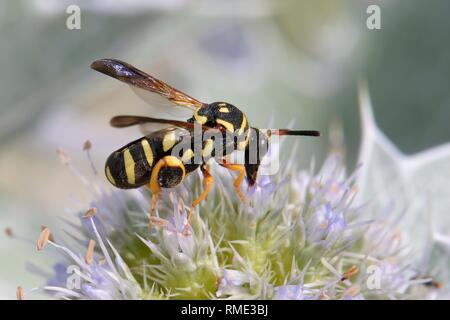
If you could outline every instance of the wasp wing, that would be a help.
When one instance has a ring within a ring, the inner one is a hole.
[[[205,104],[190,96],[174,88],[160,80],[148,74],[125,62],[114,59],[101,59],[95,61],[91,64],[91,68],[102,73],[129,84],[137,94],[139,96],[152,105],[156,107],[163,105],[161,97],[166,101],[170,102],[171,104],[195,110],[205,105]]]
[[[110,121],[111,126],[118,128],[129,127],[129,126],[138,125],[141,127],[141,131],[146,134],[156,131],[153,127],[152,130],[145,130],[146,126],[150,124],[153,125],[160,125],[163,127],[159,129],[170,127],[177,127],[187,129],[190,131],[194,130],[195,126],[199,126],[202,131],[214,131],[221,132],[225,130],[221,128],[213,128],[196,123],[192,123],[183,121],[167,119],[163,119],[140,116],[122,115],[113,117]]]

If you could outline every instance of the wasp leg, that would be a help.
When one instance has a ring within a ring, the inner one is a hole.
[[[230,164],[224,161],[220,164],[220,165],[230,170],[239,172],[238,176],[235,180],[233,184],[236,191],[240,199],[244,204],[246,203],[246,199],[244,195],[242,193],[240,189],[240,187],[245,177],[245,168],[243,165],[237,164]]]
[[[161,188],[172,188],[179,184],[184,179],[185,175],[185,168],[182,162],[178,158],[171,156],[165,156],[157,162],[153,169],[151,174],[150,181],[147,185],[147,189],[148,187],[152,193],[152,200],[150,212],[150,219],[149,228],[158,220],[154,217],[154,213],[159,195],[161,191]]]
[[[202,185],[204,189],[204,190],[200,195],[199,197],[195,199],[191,205],[185,227],[185,235],[188,236],[188,229],[190,221],[191,220],[194,208],[201,203],[201,201],[205,199],[207,196],[212,187],[214,181],[213,177],[210,173],[209,170],[209,166],[205,164],[201,166],[201,170],[205,179],[202,181]]]
[[[154,183],[152,187],[152,183],[151,182],[146,185],[146,186],[151,192],[152,194],[151,199],[150,216],[149,223],[148,227],[151,228],[155,223],[156,219],[155,215],[155,211],[157,204],[158,199],[161,191],[161,188],[155,188],[155,184]]]
[[[157,201],[159,197],[159,192],[155,193],[156,192],[152,192],[152,195],[150,213],[149,228],[151,228],[154,224],[154,220],[155,222],[156,218],[154,214],[156,207]]]

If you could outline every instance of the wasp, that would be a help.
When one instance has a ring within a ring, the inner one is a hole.
[[[191,205],[186,224],[186,235],[193,210],[197,206],[206,198],[213,184],[214,179],[210,172],[209,159],[213,158],[222,166],[238,173],[233,185],[240,199],[245,203],[245,198],[241,191],[241,185],[245,178],[250,186],[255,185],[260,164],[268,149],[271,135],[320,136],[318,131],[306,130],[271,129],[264,131],[251,126],[246,115],[234,105],[224,102],[203,103],[127,63],[114,59],[102,59],[92,62],[91,68],[130,85],[136,89],[143,90],[161,98],[172,105],[190,109],[193,115],[185,121],[128,115],[114,116],[109,123],[114,127],[121,128],[135,125],[156,124],[168,125],[163,129],[153,131],[113,152],[105,162],[105,176],[113,186],[123,189],[146,187],[151,191],[152,197],[150,212],[150,225],[153,220],[158,197],[162,189],[176,187],[193,172],[200,168],[204,178],[202,184],[203,190]],[[245,151],[245,160],[243,164],[230,163],[226,158],[235,150]],[[256,152],[257,157],[251,157]]]

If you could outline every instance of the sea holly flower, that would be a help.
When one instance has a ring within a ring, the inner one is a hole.
[[[235,298],[246,299],[269,298],[282,299],[290,297],[315,299],[335,293],[329,298],[344,297],[343,291],[333,290],[341,281],[339,276],[335,277],[319,263],[322,257],[337,258],[336,254],[355,243],[357,233],[345,232],[349,225],[344,216],[348,213],[351,220],[351,210],[345,211],[348,195],[338,187],[348,188],[347,183],[336,183],[339,175],[330,177],[320,188],[320,179],[305,172],[291,177],[291,183],[284,181],[261,184],[255,192],[264,192],[269,184],[271,201],[267,201],[268,208],[255,215],[254,208],[237,206],[237,199],[230,191],[229,182],[217,174],[222,183],[194,220],[188,238],[183,233],[187,209],[183,195],[190,201],[188,186],[180,190],[180,195],[172,191],[163,197],[163,204],[159,212],[162,224],[149,233],[146,226],[145,196],[140,193],[116,190],[100,193],[99,199],[91,204],[96,207],[95,214],[79,213],[85,239],[95,239],[101,246],[90,265],[81,256],[53,242],[48,242],[68,255],[71,261],[57,264],[55,276],[42,289],[48,292],[55,292],[58,297],[83,299],[166,298]],[[78,267],[81,285],[68,288],[68,268],[74,265]],[[280,197],[286,200],[286,195],[293,198],[291,205],[285,206],[275,203]],[[296,184],[307,185],[303,190],[291,190],[292,196],[285,190]],[[337,157],[326,165],[339,165]]]
[[[281,300],[304,300],[308,298],[305,296],[303,287],[299,285],[286,285],[284,286],[280,286],[276,288],[275,287],[275,292],[274,299]]]
[[[86,209],[77,213],[81,223],[71,226],[70,234],[75,241],[65,243],[50,238],[51,233],[42,231],[38,248],[48,251],[52,246],[66,257],[53,266],[53,275],[44,280],[47,284],[35,289],[59,298],[84,299],[382,299],[429,298],[445,296],[446,284],[434,279],[445,271],[447,266],[434,263],[435,251],[448,249],[448,240],[445,234],[433,231],[429,241],[422,246],[429,249],[419,253],[423,259],[417,259],[417,248],[410,245],[413,236],[405,225],[410,225],[408,208],[404,208],[403,215],[394,214],[396,197],[377,204],[376,193],[368,193],[369,182],[360,178],[372,175],[366,168],[373,166],[374,159],[360,159],[362,163],[354,174],[347,175],[342,156],[339,152],[332,152],[318,171],[296,169],[294,158],[287,161],[276,175],[260,176],[253,188],[241,187],[249,203],[243,205],[234,191],[230,173],[219,167],[212,167],[215,185],[208,198],[196,209],[186,236],[185,226],[191,201],[201,192],[201,181],[195,174],[176,189],[163,192],[152,226],[149,228],[150,193],[145,190],[111,190],[98,180],[90,182],[77,171],[65,156],[64,163],[79,177],[85,180],[95,196],[95,201],[86,205]],[[20,297],[25,295],[21,288]]]

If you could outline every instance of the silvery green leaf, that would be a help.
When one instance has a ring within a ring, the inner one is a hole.
[[[362,140],[359,157],[359,161],[362,165],[358,179],[359,193],[358,198],[360,202],[368,202],[373,210],[371,211],[373,215],[389,206],[394,206],[393,214],[401,218],[400,224],[404,229],[417,258],[421,259],[423,272],[434,272],[441,275],[440,266],[450,265],[450,243],[441,240],[450,234],[450,190],[448,186],[450,175],[450,144],[441,145],[412,155],[407,155],[401,152],[379,129],[375,121],[368,91],[365,86],[361,86],[359,92],[359,99],[362,124]]]

